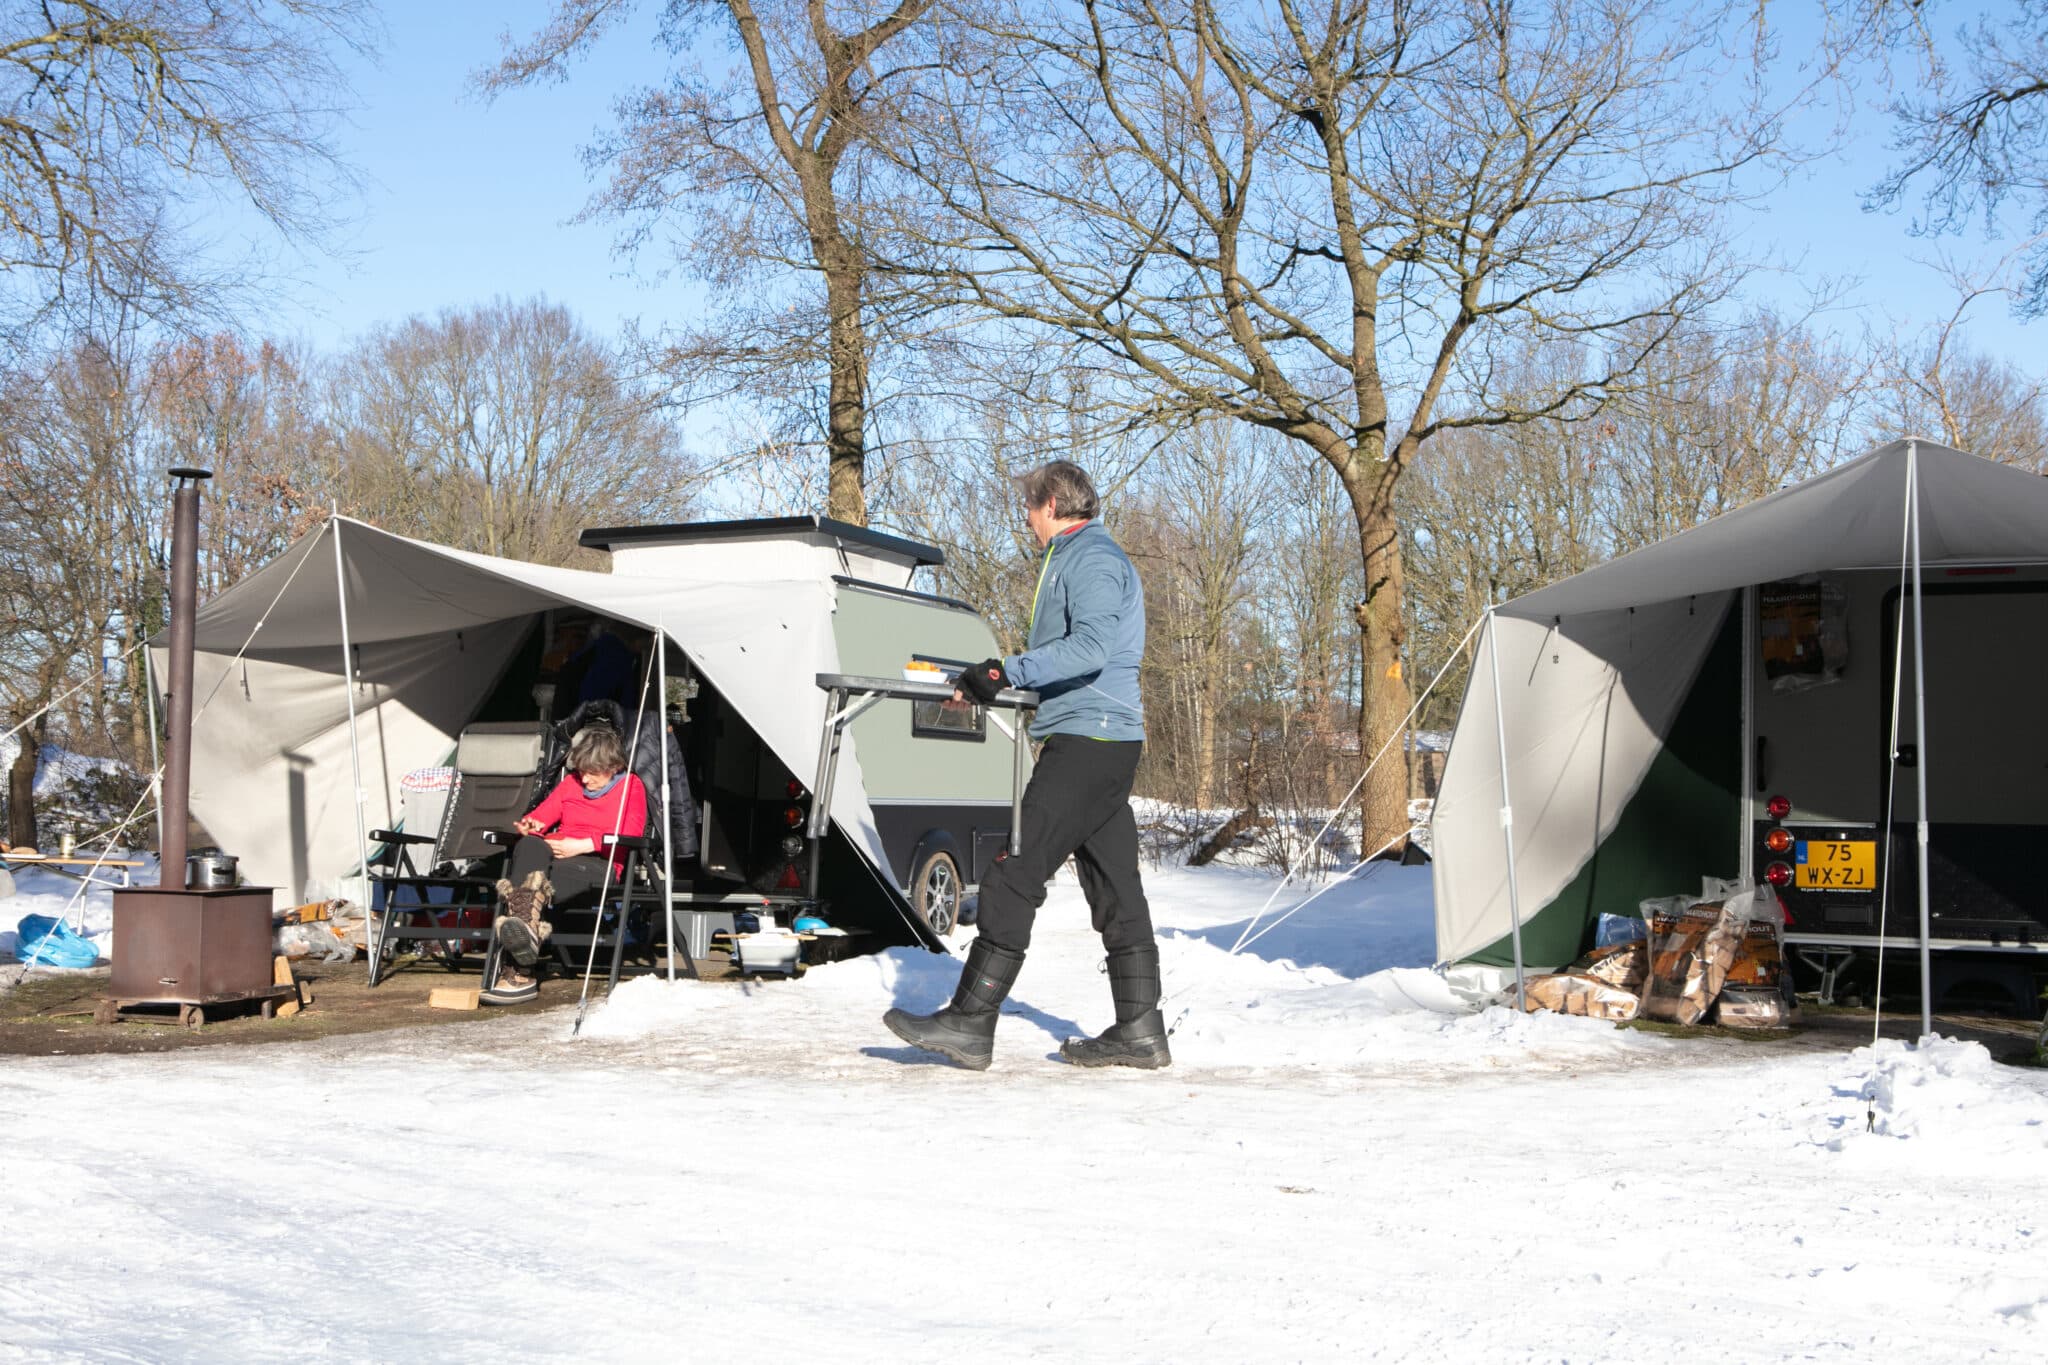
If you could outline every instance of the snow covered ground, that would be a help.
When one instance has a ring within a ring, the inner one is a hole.
[[[986,1075],[928,1063],[882,1029],[882,1010],[944,1000],[954,967],[906,951],[743,987],[631,981],[572,1038],[567,1013],[296,1045],[0,1064],[0,1357],[87,1359],[593,1359],[1209,1361],[2032,1361],[2048,1353],[2048,1075],[1997,1066],[1973,1043],[1835,1053],[1627,1032],[1588,1020],[1455,1012],[1429,961],[1427,870],[1380,865],[1232,958],[1224,953],[1274,882],[1230,868],[1149,873],[1173,1000],[1175,1069],[1157,1074],[1083,1072],[1053,1060],[1059,1037],[1106,1023],[1108,993],[1076,888],[1057,885]]]

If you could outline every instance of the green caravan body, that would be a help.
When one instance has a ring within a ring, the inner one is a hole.
[[[913,662],[935,663],[949,673],[1002,651],[981,612],[966,603],[916,590],[916,571],[944,563],[939,548],[816,516],[589,531],[581,543],[613,553],[613,574],[691,580],[767,576],[767,581],[802,577],[827,587],[838,673],[895,679]],[[1016,760],[1008,732],[1014,715],[890,698],[876,704],[849,725],[853,744],[841,757],[839,783],[853,781],[865,800],[884,853],[883,870],[921,925],[943,935],[954,928],[962,899],[991,867],[1009,839]],[[813,692],[821,717],[825,694]]]

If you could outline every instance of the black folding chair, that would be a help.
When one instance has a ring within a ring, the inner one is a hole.
[[[541,721],[480,723],[465,728],[458,739],[455,758],[456,784],[437,836],[382,830],[369,834],[387,847],[371,864],[384,893],[378,919],[377,949],[369,963],[369,985],[377,985],[405,942],[424,943],[454,970],[470,944],[490,944],[497,874],[517,820],[537,803],[539,789],[558,761],[550,728]],[[414,860],[415,850],[433,849],[423,872]]]

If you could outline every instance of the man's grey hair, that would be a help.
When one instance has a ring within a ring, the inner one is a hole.
[[[1094,519],[1100,513],[1099,497],[1089,475],[1078,465],[1068,460],[1053,460],[1017,477],[1015,481],[1029,508],[1041,508],[1050,500],[1054,502],[1057,516]]]
[[[568,768],[578,773],[619,773],[627,767],[624,743],[618,732],[609,725],[592,725],[579,730],[570,741],[567,757]]]

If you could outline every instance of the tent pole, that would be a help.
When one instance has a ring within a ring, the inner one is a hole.
[[[1911,514],[1912,566],[1914,606],[1914,646],[1917,760],[1916,764],[1919,915],[1920,940],[1919,949],[1922,1039],[1931,1035],[1931,995],[1929,835],[1927,772],[1928,751],[1925,702],[1924,643],[1924,591],[1922,574],[1917,457],[1917,442],[1909,442],[1907,483]]]
[[[1517,1009],[1526,1013],[1526,987],[1512,825],[1512,804],[1510,792],[1503,703],[1498,662],[1499,642],[1497,619],[1493,606],[1489,604],[1486,611],[1489,658],[1492,674],[1502,796],[1500,819],[1506,853],[1506,870],[1516,984]]]
[[[657,739],[661,755],[663,880],[667,954],[667,980],[672,985],[676,978],[675,962],[676,950],[672,841],[671,834],[674,823],[674,814],[670,806],[672,793],[668,754],[666,648],[668,640],[665,625],[665,614],[659,617],[653,646],[656,651],[658,678],[656,705],[659,729]]]
[[[381,946],[377,936],[378,919],[368,903],[367,832],[364,812],[365,796],[362,780],[357,718],[354,698],[355,684],[352,644],[350,637],[344,562],[341,549],[338,507],[331,503],[328,528],[333,539],[343,662],[342,672],[348,719],[355,816],[358,836],[359,866],[366,901],[362,908],[365,921],[367,949],[373,973],[379,960]]]
[[[1740,588],[1741,670],[1739,693],[1741,744],[1741,798],[1738,804],[1738,879],[1746,885],[1755,885],[1754,797],[1757,785],[1755,743],[1754,682],[1756,666],[1756,598],[1754,585]]]

